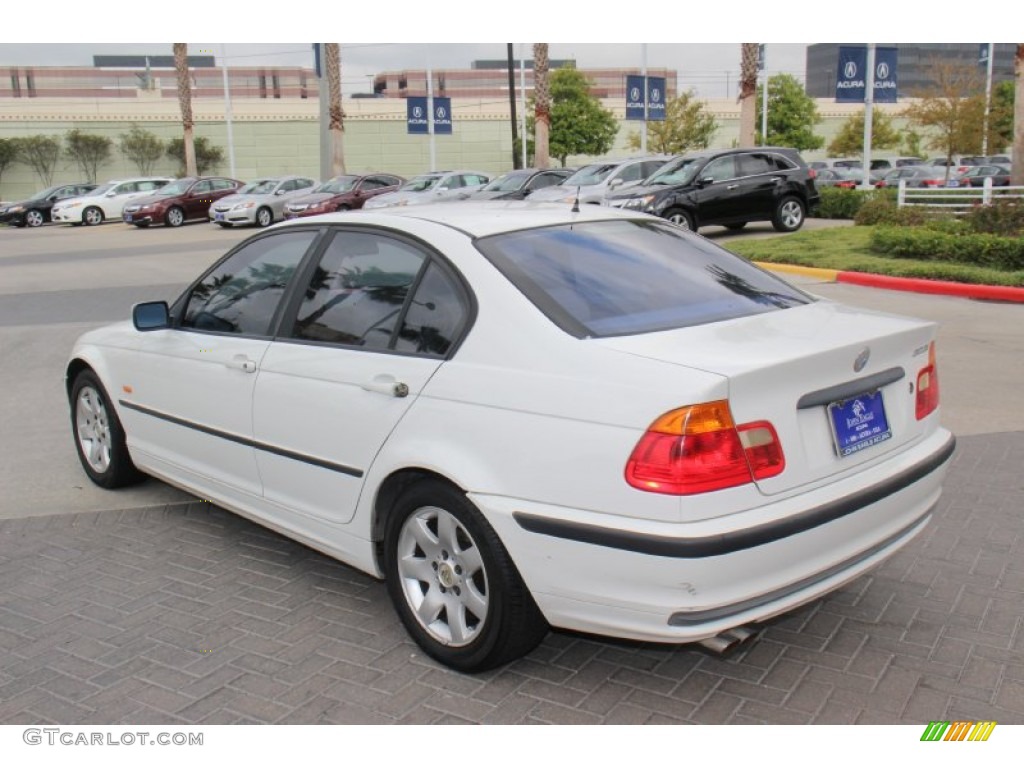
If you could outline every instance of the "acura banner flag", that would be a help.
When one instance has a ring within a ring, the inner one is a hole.
[[[835,92],[836,101],[842,103],[864,103],[866,87],[867,48],[862,46],[839,46]],[[895,103],[897,99],[897,48],[875,47],[875,72],[873,98],[875,103]]]

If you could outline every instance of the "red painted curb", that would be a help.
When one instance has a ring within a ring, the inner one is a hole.
[[[911,278],[894,277],[874,274],[843,271],[837,274],[835,281],[870,287],[930,294],[946,295],[966,298],[1024,303],[1024,288],[1005,286],[979,285]]]

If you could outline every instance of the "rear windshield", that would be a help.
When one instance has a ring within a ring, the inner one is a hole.
[[[623,220],[583,223],[513,232],[479,239],[476,247],[556,325],[579,338],[629,335],[698,325],[774,311],[812,302],[813,298],[735,255],[691,233],[660,221]]]

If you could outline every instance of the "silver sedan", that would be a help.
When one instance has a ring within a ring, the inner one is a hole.
[[[308,192],[318,183],[313,178],[297,176],[284,176],[253,180],[235,193],[219,200],[209,207],[209,219],[223,227],[256,225],[260,227],[266,227],[275,222],[284,218],[284,206],[289,199]]]

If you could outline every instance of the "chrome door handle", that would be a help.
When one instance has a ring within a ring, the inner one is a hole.
[[[405,398],[409,393],[409,388],[407,384],[395,380],[393,376],[386,374],[382,374],[374,377],[371,381],[363,383],[361,386],[364,390],[392,396],[398,398]]]
[[[733,190],[739,188],[740,185],[736,184],[734,185],[730,185],[726,186],[727,191],[728,190]]]
[[[236,368],[248,373],[253,373],[256,369],[256,362],[250,359],[245,354],[237,354],[226,363],[227,367]]]

